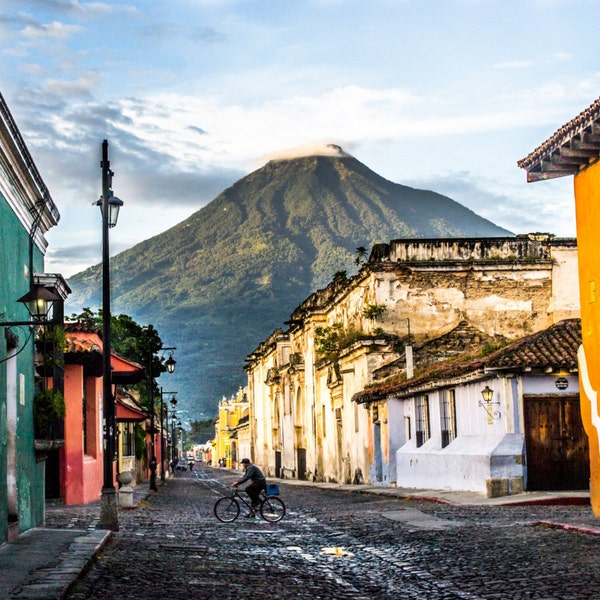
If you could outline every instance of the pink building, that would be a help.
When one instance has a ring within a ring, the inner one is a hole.
[[[60,452],[59,476],[60,482],[58,487],[60,496],[67,505],[88,503],[100,498],[103,481],[103,422],[102,341],[97,331],[87,330],[79,324],[67,324],[64,360],[64,392],[66,411],[64,426],[64,445]],[[141,381],[145,376],[143,367],[113,353],[111,354],[112,378],[115,387],[121,384],[132,384]],[[137,410],[135,416],[117,400],[117,418],[141,420],[143,416]]]

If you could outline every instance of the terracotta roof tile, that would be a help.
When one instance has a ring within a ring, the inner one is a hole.
[[[580,169],[597,160],[600,154],[599,124],[600,120],[600,97],[576,117],[561,127],[546,141],[524,158],[518,161],[517,165],[527,171],[529,181],[553,178],[577,173]]]
[[[436,385],[485,372],[486,369],[547,369],[572,371],[577,369],[577,351],[581,343],[581,326],[580,319],[570,319],[559,322],[544,330],[522,338],[486,356],[462,360],[458,358],[437,363],[428,367],[421,375],[399,383],[383,384],[368,388],[354,395],[353,400],[357,402],[367,402],[385,398],[395,394],[408,395],[414,390],[425,386],[436,387]]]
[[[88,331],[84,329],[70,328],[66,331],[65,342],[65,356],[78,362],[80,360],[74,355],[88,354],[95,353],[102,354],[103,346],[100,336],[94,331]],[[131,384],[138,383],[145,378],[145,371],[143,367],[137,363],[120,356],[114,352],[111,352],[111,356],[112,378],[114,383],[125,384]]]

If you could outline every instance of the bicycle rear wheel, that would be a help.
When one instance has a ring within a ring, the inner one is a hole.
[[[222,522],[232,522],[236,520],[240,512],[240,506],[236,499],[232,497],[223,497],[216,501],[214,508],[214,513],[217,519]]]
[[[277,522],[281,520],[285,514],[286,510],[285,504],[279,497],[271,496],[267,496],[260,506],[260,512],[263,519],[270,522]]]

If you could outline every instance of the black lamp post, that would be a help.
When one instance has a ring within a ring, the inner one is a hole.
[[[172,425],[171,448],[171,458],[172,460],[177,457],[176,444],[176,436],[175,432],[176,422],[177,419],[175,410],[173,410],[171,418]]]
[[[151,353],[149,364],[149,376],[151,419],[151,454],[149,466],[150,468],[150,489],[153,491],[157,491],[156,475],[157,465],[155,450],[155,437],[156,433],[155,428],[155,416],[156,408],[154,404],[154,382],[152,370],[152,355]],[[161,351],[170,351],[169,357],[165,362],[165,366],[168,373],[174,373],[176,362],[173,358],[172,354],[176,347],[166,347],[161,349]],[[161,401],[161,410],[162,408],[162,399]],[[162,461],[163,467],[164,465],[164,461]]]
[[[167,446],[168,438],[168,416],[169,412],[166,403],[162,401],[161,408],[161,427],[162,431],[161,436],[161,453],[162,461],[161,478],[163,484],[166,480],[166,473],[168,466]],[[174,414],[175,407],[177,403],[177,400],[175,396],[176,392],[163,392],[161,387],[161,399],[163,395],[172,395],[170,402]],[[166,438],[163,432],[167,432]]]
[[[119,531],[117,495],[114,484],[113,462],[115,451],[115,429],[116,425],[115,410],[115,400],[112,390],[111,365],[111,325],[110,292],[109,229],[115,226],[117,222],[119,210],[124,203],[114,196],[111,188],[113,175],[108,158],[108,143],[105,139],[102,144],[102,196],[96,204],[101,207],[102,219],[102,292],[103,329],[103,353],[102,351],[104,434],[103,474],[103,483],[100,506],[100,516],[97,527],[114,531]]]

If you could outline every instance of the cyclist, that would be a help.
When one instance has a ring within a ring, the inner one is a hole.
[[[247,493],[251,500],[251,510],[248,517],[254,517],[256,510],[260,503],[260,492],[266,489],[266,479],[262,472],[256,465],[252,464],[248,458],[243,458],[241,462],[245,472],[243,477],[238,481],[232,484],[234,488],[247,481],[252,481],[244,490]]]

